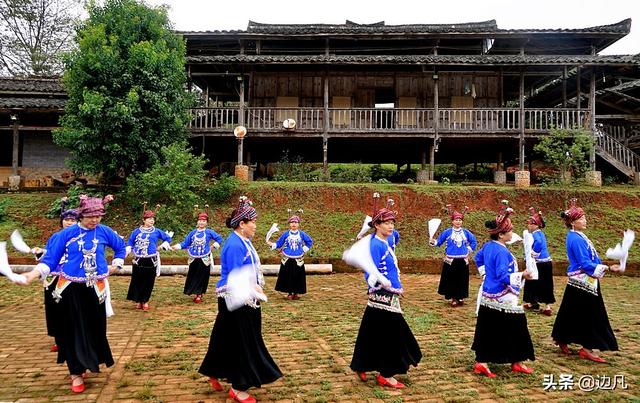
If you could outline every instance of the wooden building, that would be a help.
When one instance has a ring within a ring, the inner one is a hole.
[[[286,149],[310,162],[376,162],[421,164],[427,177],[432,176],[434,163],[501,162],[517,163],[523,170],[538,138],[547,134],[552,127],[584,127],[596,131],[596,91],[606,86],[602,74],[638,78],[639,57],[631,55],[604,56],[598,53],[630,32],[631,19],[614,24],[580,29],[500,29],[494,20],[476,23],[399,25],[346,23],[334,25],[318,24],[285,25],[250,22],[245,31],[181,32],[187,43],[187,67],[190,83],[202,91],[201,105],[193,110],[191,129],[193,144],[200,148],[214,161],[238,161],[233,128],[242,124],[249,130],[244,145],[243,160],[248,163],[278,161]],[[636,158],[625,146],[603,131],[597,131],[598,145],[594,150],[591,163],[595,170],[596,155],[626,166],[632,176],[640,167]]]
[[[59,78],[32,78],[0,78],[0,186],[8,186],[10,176],[20,180],[20,186],[33,187],[42,187],[53,186],[55,177],[60,178],[71,173],[65,165],[65,160],[68,155],[68,151],[52,142],[52,132],[58,125],[58,121],[63,112],[67,97],[66,93]]]

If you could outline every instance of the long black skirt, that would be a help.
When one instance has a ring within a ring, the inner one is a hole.
[[[291,294],[304,294],[307,292],[306,283],[306,273],[304,264],[298,267],[296,259],[288,258],[284,264],[281,264],[275,288],[276,291],[285,292]]]
[[[81,374],[88,370],[92,372],[99,372],[99,365],[104,363],[108,367],[113,365],[114,363],[107,337],[107,323],[104,303],[100,304],[97,296],[93,287],[88,287],[83,283],[71,283],[63,292],[59,304],[59,326],[56,333],[56,343],[58,347],[57,363],[67,363],[70,374],[77,375]]]
[[[196,258],[189,264],[189,268],[185,284],[183,293],[187,295],[197,295],[204,294],[207,292],[210,275],[210,266],[204,264],[202,258]]]
[[[199,372],[204,375],[226,380],[231,383],[234,389],[244,391],[251,387],[256,387],[273,382],[281,377],[282,373],[270,355],[263,341],[261,330],[261,309],[256,309],[244,306],[232,312],[228,311],[224,298],[218,298],[218,312],[210,338],[208,349],[200,368]]]
[[[469,266],[463,258],[454,258],[451,264],[444,262],[442,269],[440,281],[438,288],[438,294],[443,295],[447,299],[454,299],[461,300],[469,297]]]
[[[508,313],[481,305],[479,309],[472,348],[476,354],[476,361],[484,363],[513,363],[528,360],[535,360],[534,348],[528,329],[526,315],[522,313]]]
[[[423,356],[417,342],[402,314],[367,306],[364,313],[356,341],[350,367],[354,371],[360,372],[377,371],[384,377],[389,377],[399,374],[406,374],[411,365],[417,366]]]
[[[44,288],[44,304],[47,334],[52,337],[56,336],[58,325],[59,327],[58,315],[58,305],[52,295],[52,291],[55,289],[58,279],[56,275],[52,282],[49,286]]]
[[[598,285],[598,296],[589,292],[570,285],[566,286],[564,295],[559,309],[556,318],[552,332],[552,337],[556,342],[564,344],[576,343],[588,349],[597,349],[603,351],[618,351],[618,343],[611,327],[599,284]]]
[[[538,280],[526,280],[525,283],[523,293],[523,301],[534,305],[542,303],[543,304],[551,304],[556,302],[554,294],[553,271],[552,261],[547,262],[539,262],[537,265],[539,276]]]
[[[140,303],[145,303],[149,301],[154,287],[156,276],[156,267],[152,258],[141,258],[137,260],[137,264],[133,264],[131,279],[127,295],[127,300],[129,300]]]

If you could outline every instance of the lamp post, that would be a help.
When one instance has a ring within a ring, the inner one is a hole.
[[[238,140],[238,163],[235,169],[235,175],[238,179],[243,180],[248,180],[248,167],[243,165],[243,140],[247,132],[247,128],[241,125],[234,128],[234,135]]]

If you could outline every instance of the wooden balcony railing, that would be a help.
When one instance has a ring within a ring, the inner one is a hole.
[[[437,124],[438,130],[443,133],[520,133],[520,108],[439,108],[437,123],[435,117],[435,110],[431,108],[395,108],[391,109],[373,108],[330,108],[328,116],[328,131],[334,133],[362,132],[373,133],[404,132],[428,133],[434,132]],[[282,122],[286,119],[294,119],[296,123],[295,131],[310,132],[323,132],[325,125],[325,112],[323,108],[291,108],[249,107],[244,109],[244,125],[251,131],[282,131]],[[565,128],[584,127],[588,122],[588,109],[524,109],[524,130],[528,133],[547,133],[552,127]],[[240,110],[236,108],[196,108],[191,110],[193,118],[189,126],[192,131],[229,131],[239,124]]]

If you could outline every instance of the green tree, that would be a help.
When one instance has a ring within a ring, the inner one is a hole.
[[[542,137],[539,143],[534,146],[534,151],[543,155],[544,160],[554,166],[562,173],[568,171],[572,171],[576,177],[582,176],[590,167],[589,158],[591,149],[595,143],[590,132],[584,129],[561,129],[553,128],[547,136]]]
[[[89,18],[78,28],[76,37],[77,49],[69,54],[65,61],[66,68],[63,80],[69,97],[64,116],[61,120],[61,129],[54,133],[54,141],[71,152],[70,167],[81,173],[100,174],[105,182],[118,177],[125,177],[132,173],[143,172],[159,160],[162,147],[186,139],[187,135],[186,125],[190,118],[188,108],[192,105],[193,97],[186,90],[185,55],[186,49],[184,40],[172,32],[165,7],[151,8],[135,0],[105,0],[103,7],[92,1],[87,6]]]

